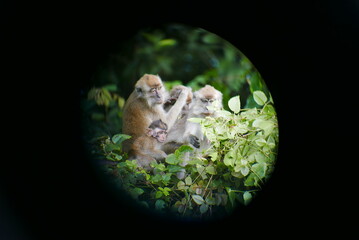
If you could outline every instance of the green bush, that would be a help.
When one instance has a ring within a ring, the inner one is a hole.
[[[273,171],[278,143],[278,127],[276,115],[272,99],[267,97],[262,91],[253,91],[253,99],[258,107],[242,109],[239,96],[232,97],[228,102],[228,106],[231,111],[223,110],[219,111],[219,116],[215,118],[207,117],[203,119],[193,118],[189,120],[200,123],[203,132],[211,142],[211,148],[200,154],[193,154],[193,156],[185,167],[180,165],[186,152],[195,152],[190,146],[183,145],[173,153],[168,155],[164,162],[152,163],[153,171],[146,171],[138,167],[135,160],[128,160],[126,154],[121,151],[121,143],[130,136],[120,134],[99,138],[99,144],[102,156],[113,163],[107,165],[107,172],[120,182],[121,187],[142,205],[160,212],[174,216],[197,218],[206,218],[227,215],[238,205],[247,205]],[[176,172],[186,170],[186,177],[182,179],[177,179]]]

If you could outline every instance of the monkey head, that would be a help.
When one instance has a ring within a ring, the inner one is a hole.
[[[165,123],[161,120],[155,120],[157,121],[153,121],[146,131],[146,135],[155,138],[158,142],[162,143],[166,141],[167,135],[167,124]]]
[[[211,116],[215,115],[215,108],[220,109],[222,108],[222,100],[223,96],[222,93],[217,90],[213,87],[209,85],[206,85],[206,86],[195,92],[194,91],[193,97],[193,101],[191,105],[191,110],[193,114],[199,116],[197,117],[202,117]]]
[[[193,96],[192,92],[190,87],[187,87],[180,85],[173,87],[169,94],[169,100],[168,98],[167,102],[169,105],[173,105],[175,103],[179,96],[181,92],[184,88],[189,88],[190,90],[186,100],[186,104],[187,104],[191,103]]]
[[[146,74],[138,80],[135,86],[135,90],[138,96],[139,97],[145,99],[150,106],[157,104],[163,104],[164,102],[164,95],[166,91],[165,90],[162,81],[158,75]]]

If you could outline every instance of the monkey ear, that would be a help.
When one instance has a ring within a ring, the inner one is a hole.
[[[146,135],[152,137],[153,133],[153,130],[151,128],[147,128],[145,131]]]
[[[140,87],[136,87],[135,90],[138,95],[142,95],[142,89]]]

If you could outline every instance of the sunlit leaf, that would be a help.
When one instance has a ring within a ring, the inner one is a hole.
[[[175,165],[179,163],[180,161],[181,160],[177,158],[175,154],[169,154],[166,158],[165,160],[166,162],[167,163]]]
[[[235,162],[234,153],[233,151],[229,151],[225,156],[223,161],[225,165],[230,166],[232,166],[233,167]]]
[[[174,39],[164,39],[160,41],[159,40],[158,45],[159,47],[172,46],[176,44],[178,42]]]
[[[265,94],[261,91],[254,91],[253,93],[253,97],[255,101],[257,104],[262,106],[263,105],[267,102],[267,98]]]
[[[192,195],[192,198],[195,203],[199,205],[203,204],[205,202],[202,196],[198,195],[194,195],[196,194]]]
[[[228,102],[228,105],[231,110],[235,113],[239,113],[241,108],[240,97],[238,96],[234,96],[236,97],[232,97]]]
[[[266,139],[260,138],[255,141],[258,146],[262,147],[266,145],[268,143],[264,140]]]
[[[192,183],[192,178],[189,176],[185,178],[185,184],[187,185],[191,185]]]
[[[179,181],[177,184],[178,189],[181,190],[185,189],[185,183],[183,181]]]
[[[216,171],[214,166],[212,165],[206,167],[206,172],[212,175],[216,174]]]
[[[114,92],[117,91],[117,88],[116,84],[109,84],[102,87],[102,88],[107,90],[110,91]]]
[[[163,192],[161,191],[157,191],[155,195],[155,199],[156,197],[157,199],[162,197],[163,196]]]
[[[262,162],[261,163],[257,163],[252,165],[251,170],[255,172],[258,177],[263,178],[265,175],[267,168],[267,167],[266,163]]]

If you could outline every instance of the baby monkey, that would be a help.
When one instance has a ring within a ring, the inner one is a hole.
[[[160,150],[161,145],[166,141],[167,135],[167,124],[163,122],[164,121],[160,120],[153,121],[150,125],[146,130],[145,134],[135,140],[132,147],[132,153],[134,157],[133,159],[137,159],[137,164],[147,170],[151,169],[150,163],[154,161],[166,159],[167,155],[164,151]]]

